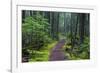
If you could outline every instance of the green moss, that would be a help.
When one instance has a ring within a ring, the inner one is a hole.
[[[57,41],[53,41],[52,43],[47,45],[48,46],[44,46],[40,49],[42,50],[35,51],[37,50],[33,50],[33,53],[30,59],[29,58],[29,62],[33,62],[44,61],[48,61],[49,59],[50,50],[56,45]]]

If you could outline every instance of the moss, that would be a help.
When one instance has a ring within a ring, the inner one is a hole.
[[[35,51],[37,50],[33,50],[33,52],[32,56],[29,60],[29,62],[33,62],[44,61],[48,61],[49,59],[50,50],[56,45],[57,41],[53,41],[52,43],[47,45],[48,46],[44,46],[40,49],[42,50]]]

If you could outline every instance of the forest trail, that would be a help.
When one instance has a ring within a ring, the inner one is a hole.
[[[66,58],[63,50],[62,49],[63,45],[64,47],[65,41],[64,39],[63,39],[59,41],[56,45],[51,51],[50,54],[49,61],[56,61],[65,60]]]

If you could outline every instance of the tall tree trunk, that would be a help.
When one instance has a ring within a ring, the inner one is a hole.
[[[80,30],[80,43],[83,43],[84,37],[84,30],[85,20],[84,22],[85,18],[85,14],[80,14],[80,25],[79,30],[80,28],[79,32]]]
[[[70,25],[71,29],[70,27],[71,31],[71,47],[73,50],[73,27],[72,29],[73,23],[73,19],[72,21],[73,16],[71,12],[71,27]]]

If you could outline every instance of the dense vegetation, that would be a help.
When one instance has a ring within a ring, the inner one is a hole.
[[[56,45],[60,40],[65,40],[65,44],[61,49],[65,50],[64,51],[63,53],[64,53],[68,61],[69,60],[85,59],[89,59],[90,57],[90,41],[89,22],[89,14],[87,13],[77,13],[59,12],[55,12],[39,11],[35,11],[23,10],[22,13],[22,62],[26,62],[41,61],[47,61],[49,60],[50,52]]]

